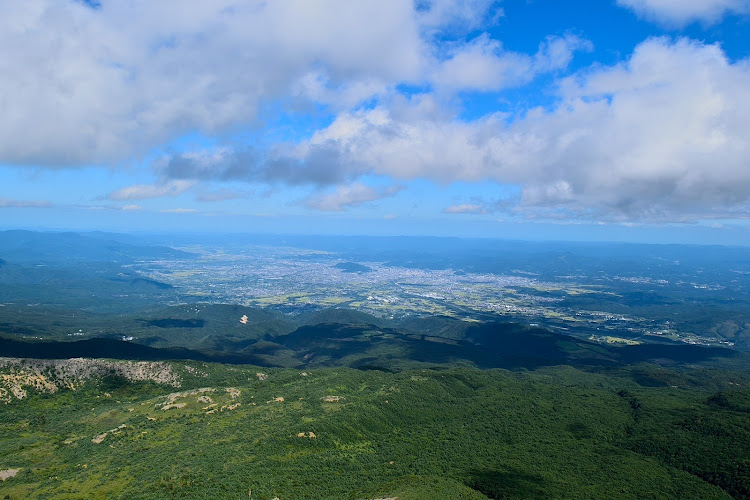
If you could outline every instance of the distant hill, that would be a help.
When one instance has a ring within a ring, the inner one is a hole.
[[[81,310],[92,310],[107,312],[140,309],[151,306],[156,302],[174,299],[176,291],[171,285],[145,277],[122,265],[106,261],[92,262],[81,262],[73,266],[67,266],[60,262],[48,261],[40,265],[41,260],[30,259],[24,262],[8,260],[4,265],[0,265],[0,303],[43,304],[45,308]],[[44,323],[46,319],[40,319],[39,323]]]
[[[348,309],[329,309],[301,316],[289,316],[275,311],[234,305],[197,303],[149,310],[133,316],[117,315],[52,311],[52,317],[33,307],[7,308],[3,312],[19,319],[12,321],[0,321],[0,332],[6,336],[6,342],[35,338],[61,342],[7,344],[7,349],[24,349],[11,355],[34,357],[68,357],[85,356],[130,359],[193,359],[287,367],[343,366],[367,369],[398,370],[416,366],[461,363],[483,368],[527,369],[559,365],[614,368],[648,362],[666,366],[701,364],[727,367],[750,362],[750,356],[734,350],[677,343],[630,345],[603,344],[517,323],[463,321],[441,316],[392,321]],[[81,343],[81,336],[93,344]],[[121,342],[124,336],[133,342]]]
[[[147,341],[149,345],[156,347],[180,347],[196,349],[218,355],[233,355],[261,339],[272,339],[277,336],[287,334],[295,330],[300,325],[291,317],[271,310],[224,304],[199,304],[177,306],[150,311],[147,317],[142,316],[136,319],[137,325],[132,323],[129,329],[141,342]]]
[[[152,360],[189,359],[203,361],[209,361],[209,357],[201,353],[185,349],[156,349],[138,344],[110,339],[98,338],[72,342],[24,342],[0,337],[0,351],[4,357],[47,359],[65,359],[82,357],[89,358],[105,358],[131,360]]]
[[[306,325],[315,325],[325,323],[354,324],[360,324],[381,326],[385,326],[389,323],[387,321],[369,314],[351,309],[345,308],[330,308],[305,314],[300,317],[301,322]]]
[[[147,258],[187,258],[192,255],[186,252],[163,246],[140,245],[122,242],[114,239],[106,239],[69,232],[37,232],[21,230],[0,231],[0,251],[6,260],[18,263],[98,262],[131,262],[135,260]]]
[[[424,317],[416,316],[411,316],[401,320],[397,324],[399,329],[418,335],[426,335],[458,340],[464,339],[469,329],[473,327],[476,323],[457,319],[445,316],[428,316]]]

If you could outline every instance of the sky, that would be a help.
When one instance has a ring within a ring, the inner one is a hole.
[[[269,1],[87,0],[0,1],[0,227],[122,231],[200,231],[329,234],[426,235],[546,240],[555,239],[750,245],[750,0],[279,0]]]

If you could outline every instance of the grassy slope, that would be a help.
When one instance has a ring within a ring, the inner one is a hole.
[[[750,444],[748,423],[735,417],[744,409],[746,393],[726,386],[723,398],[716,396],[716,380],[702,387],[643,387],[624,371],[617,375],[585,373],[570,367],[544,368],[532,373],[454,368],[407,370],[396,374],[340,368],[316,369],[303,376],[299,370],[263,369],[269,379],[259,381],[256,368],[188,362],[174,365],[184,381],[181,390],[199,387],[216,388],[208,394],[219,407],[239,403],[239,407],[209,414],[195,394],[175,399],[188,405],[166,411],[154,406],[178,389],[149,383],[131,383],[112,377],[53,395],[35,395],[0,407],[0,469],[21,467],[19,475],[0,485],[0,493],[11,498],[246,498],[251,489],[253,498],[370,498],[396,496],[400,499],[453,498],[727,498],[727,493],[689,473],[692,457],[670,462],[663,454],[673,446],[692,441],[714,450],[713,462],[739,470],[744,466],[735,448],[723,455],[713,428],[685,427],[680,423],[709,416],[732,424],[734,448]],[[91,438],[123,424],[127,427],[96,445]],[[224,388],[238,387],[242,392],[234,401]],[[333,394],[345,398],[333,404],[320,399]],[[679,428],[684,433],[679,441],[670,441],[671,432]],[[312,431],[316,437],[296,437]],[[268,402],[283,396],[284,402]]]

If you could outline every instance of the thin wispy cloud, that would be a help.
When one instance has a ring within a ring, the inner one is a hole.
[[[0,198],[0,208],[52,208],[56,205],[51,202],[39,200],[20,200],[4,198]]]
[[[443,212],[447,214],[487,214],[487,209],[479,205],[473,204],[460,204],[458,205],[452,205],[445,208]]]
[[[197,211],[196,209],[186,208],[174,208],[170,209],[166,209],[160,210],[161,213],[178,214],[183,214],[196,213]]]
[[[304,203],[307,207],[322,211],[342,211],[347,209],[393,196],[404,189],[402,186],[396,186],[385,188],[377,188],[358,183],[350,185],[338,187],[334,192],[325,194],[317,194],[306,199]]]
[[[106,198],[113,201],[129,201],[140,200],[164,197],[173,197],[178,196],[194,186],[195,181],[177,180],[170,181],[154,185],[133,185],[122,188],[108,194]]]

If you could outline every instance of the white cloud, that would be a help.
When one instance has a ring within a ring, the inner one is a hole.
[[[492,0],[360,0],[307,0],[180,2],[176,0],[119,2],[106,0],[96,10],[74,0],[31,0],[0,3],[5,29],[0,31],[0,110],[0,164],[63,166],[122,162],[145,155],[188,132],[223,137],[264,121],[263,111],[285,105],[304,110],[323,104],[338,112],[335,121],[305,141],[238,150],[222,147],[195,153],[179,151],[159,166],[157,185],[131,185],[108,194],[110,200],[131,201],[182,194],[202,180],[235,180],[256,183],[324,186],[341,185],[337,190],[309,198],[306,205],[323,210],[339,210],[394,194],[355,182],[366,173],[401,179],[427,178],[441,183],[493,181],[520,187],[516,209],[529,216],[677,220],[746,214],[750,200],[750,100],[750,60],[729,61],[719,46],[687,40],[650,39],[640,44],[628,60],[612,67],[596,66],[560,82],[557,106],[530,110],[516,117],[496,112],[468,122],[458,117],[461,91],[495,91],[527,83],[541,74],[566,69],[576,51],[591,49],[591,43],[571,35],[544,39],[535,54],[510,52],[488,35],[470,36],[499,11]],[[618,0],[619,4],[663,22],[682,24],[695,20],[710,24],[728,13],[750,12],[750,0]],[[427,89],[423,95],[400,95],[396,87],[404,82]],[[238,193],[197,191],[199,201],[232,197]],[[45,202],[0,201],[0,206]],[[442,37],[447,31],[464,35]]]
[[[521,157],[533,182],[528,182],[521,201],[529,206],[565,205],[581,211],[592,209],[625,218],[676,218],[718,215],[740,208],[750,200],[750,170],[746,154],[750,151],[750,139],[745,131],[750,124],[750,105],[745,97],[745,89],[750,87],[750,65],[747,60],[731,64],[719,47],[686,40],[651,39],[639,45],[628,63],[591,72],[564,85],[566,103],[553,113],[535,112],[509,129],[525,139],[530,148]]]
[[[337,187],[333,193],[312,196],[305,200],[305,205],[311,208],[323,211],[342,211],[351,207],[360,205],[395,195],[405,188],[398,186],[379,189],[359,183]]]
[[[174,180],[155,185],[134,185],[125,187],[108,194],[106,198],[113,201],[123,201],[140,200],[153,198],[178,196],[195,185],[195,181],[183,180]]]
[[[494,91],[527,83],[539,74],[562,69],[568,66],[576,50],[592,50],[591,42],[572,35],[561,37],[550,37],[540,44],[537,54],[531,55],[503,50],[501,43],[485,34],[478,37],[469,43],[457,46],[451,53],[448,58],[439,65],[433,78],[435,84],[439,89]]]
[[[503,11],[497,4],[497,0],[415,0],[420,14],[420,25],[428,31],[443,31],[464,32],[482,28],[488,21],[493,22],[503,15]]]
[[[550,36],[540,44],[538,52],[533,56],[533,69],[535,73],[540,73],[559,70],[565,68],[569,65],[573,58],[575,51],[583,51],[588,52],[592,51],[594,47],[592,42],[572,34],[567,34],[563,36]]]
[[[285,97],[315,70],[323,73],[329,87],[351,89],[350,103],[392,82],[420,80],[429,57],[412,3],[400,0],[323,0],[312,2],[306,0],[181,2],[177,0],[124,2],[104,0],[97,10],[74,0],[30,0],[0,3],[4,28],[0,32],[0,110],[0,159],[1,163],[59,166],[121,161],[141,154],[184,133],[198,131],[213,134],[237,125],[253,124],[263,103]]]
[[[722,17],[729,13],[735,13],[742,14],[750,12],[750,0],[617,0],[618,4],[629,8],[646,18],[671,25],[681,26],[696,21],[708,24],[712,24],[719,21]]]
[[[688,218],[715,217],[748,211],[750,199],[750,102],[746,97],[750,82],[750,61],[729,62],[719,46],[683,39],[675,41],[658,37],[640,44],[627,62],[611,67],[597,67],[561,82],[561,105],[550,111],[536,109],[509,123],[504,115],[491,115],[470,123],[434,115],[427,107],[425,112],[420,99],[340,115],[329,127],[316,133],[308,143],[300,145],[296,153],[302,156],[323,145],[334,152],[330,162],[345,165],[355,174],[374,173],[402,179],[428,178],[442,182],[492,180],[521,186],[520,208],[528,215],[553,217],[555,213],[571,217],[629,220],[684,220]]]
[[[434,0],[413,2],[406,0],[276,0],[270,3],[262,0],[195,2],[164,0],[157,2],[103,0],[97,9],[75,0],[30,0],[0,3],[0,15],[6,28],[0,31],[0,110],[0,163],[55,167],[120,163],[139,158],[189,132],[221,137],[224,132],[261,125],[269,110],[283,105],[303,110],[324,104],[341,113],[356,108],[367,100],[392,98],[398,84],[427,85],[453,92],[464,90],[494,90],[524,83],[540,73],[566,67],[575,50],[586,49],[588,43],[570,36],[543,41],[538,54],[529,55],[504,51],[499,43],[483,35],[471,42],[446,42],[435,34],[448,30],[463,32],[478,29],[501,13],[492,0]]]

